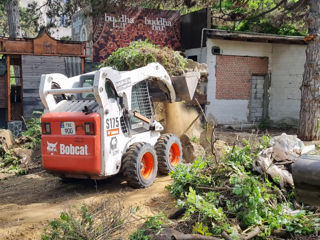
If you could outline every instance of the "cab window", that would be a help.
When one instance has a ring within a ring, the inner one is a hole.
[[[92,87],[93,85],[94,79],[93,77],[91,78],[84,79],[81,85],[83,87]],[[93,93],[81,93],[81,98],[84,99],[94,99],[94,97]]]
[[[109,99],[111,98],[116,99],[117,95],[112,82],[109,80],[107,80],[105,84],[105,88],[107,95]]]

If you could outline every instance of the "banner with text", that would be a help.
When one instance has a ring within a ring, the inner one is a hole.
[[[180,16],[178,12],[174,11],[170,11],[134,8],[130,8],[121,14],[111,14],[107,13],[99,18],[93,19],[93,35],[92,39],[93,43],[93,62],[100,62],[104,60],[116,50],[121,47],[127,47],[132,41],[149,39],[153,43],[165,47],[169,47],[179,51],[180,47]]]

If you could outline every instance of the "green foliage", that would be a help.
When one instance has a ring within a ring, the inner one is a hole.
[[[161,229],[162,228],[161,225],[163,224],[164,216],[162,213],[161,215],[157,215],[148,217],[144,224],[145,229],[150,229],[157,230],[157,231]]]
[[[124,212],[120,205],[113,204],[112,200],[110,200],[90,206],[84,204],[79,208],[73,208],[60,214],[60,218],[50,221],[49,225],[45,229],[42,235],[42,240],[53,240],[76,239],[83,240],[106,239],[115,239],[116,234],[119,229],[125,225],[125,219],[129,217],[126,213],[124,216]]]
[[[0,168],[3,168],[9,165],[18,165],[19,163],[19,159],[14,155],[12,150],[10,150],[6,152],[3,156],[3,160],[0,164]]]
[[[204,236],[212,236],[212,233],[208,232],[208,230],[209,228],[201,222],[200,223],[196,223],[193,227],[193,231],[196,233],[200,234]]]
[[[36,118],[31,118],[26,121],[26,126],[27,130],[23,132],[22,131],[22,136],[30,138],[31,140],[30,142],[26,143],[25,147],[28,148],[34,148],[41,143],[41,122],[40,117],[34,117]],[[42,114],[42,112],[34,111],[33,114],[41,116]]]
[[[35,117],[27,120],[26,125],[27,130],[22,133],[22,137],[18,138],[18,142],[20,142],[19,147],[30,149],[36,149],[40,145],[41,139],[41,122],[39,117]],[[0,162],[0,170],[4,172],[10,173],[14,173],[17,175],[23,175],[27,173],[28,170],[20,168],[21,163],[19,158],[12,149],[7,149],[0,145],[0,159],[2,159]],[[39,116],[43,113],[35,111],[32,113]]]
[[[270,141],[271,141],[271,137],[269,136],[264,135],[264,136],[261,137],[259,142],[258,145],[258,150],[260,151],[264,149],[269,148],[271,146]]]
[[[9,150],[8,150],[1,156],[0,160],[0,172],[13,173],[17,175],[25,175],[27,172],[27,170],[19,168],[20,162],[19,158],[15,155],[11,149]],[[0,145],[0,149],[4,149],[1,147]]]
[[[211,229],[212,233],[216,234],[220,234],[224,230],[229,231],[227,232],[232,232],[232,229],[228,222],[227,217],[222,208],[217,206],[217,199],[215,194],[211,192],[208,194],[202,195],[198,195],[190,186],[189,191],[186,195],[185,201],[178,201],[178,205],[187,209],[185,216],[186,218],[190,218],[194,214],[198,215],[202,221],[206,224],[211,223],[212,228]]]
[[[23,36],[26,37],[35,37],[38,30],[39,25],[38,27],[39,14],[35,14],[27,9],[28,8],[19,7],[19,14],[21,31]],[[8,37],[9,33],[9,27],[7,19],[7,14],[4,2],[3,4],[0,4],[0,16],[2,16],[0,19],[0,36],[4,36]]]
[[[216,3],[212,5],[212,11],[213,17],[221,18],[225,21],[216,21],[216,28],[220,29],[229,30],[251,32],[266,33],[284,35],[296,35],[300,36],[307,35],[307,27],[304,21],[304,16],[306,16],[308,9],[306,4],[294,5],[295,0],[289,1],[285,3],[286,1],[279,5],[277,4],[281,1],[269,0],[253,0],[245,1],[221,0],[221,6],[219,1],[215,1]],[[290,6],[290,12],[285,7],[285,5]]]
[[[3,36],[8,35],[8,24],[6,14],[5,4],[0,4],[0,14],[2,17],[0,19],[0,37]]]
[[[92,221],[93,216],[89,214],[88,209],[86,205],[82,205],[79,213],[80,217],[79,218],[75,218],[72,213],[62,212],[59,219],[53,220],[50,223],[50,228],[46,230],[42,237],[43,240],[47,240],[70,239],[90,239],[85,233],[90,231],[93,226],[93,219]]]
[[[156,233],[160,231],[161,230],[165,220],[165,216],[162,214],[159,215],[151,216],[147,218],[147,219],[140,229],[139,229],[134,233],[130,235],[129,240],[148,240],[151,238],[146,234],[146,230],[151,230]]]
[[[148,240],[150,239],[148,235],[146,235],[145,230],[137,230],[136,232],[131,235],[130,234],[129,240]]]
[[[271,19],[265,18],[264,19],[248,20],[246,20],[239,22],[234,30],[238,31],[251,32],[267,33],[271,34],[295,36],[302,36],[307,34],[306,30],[302,27],[298,27],[296,23],[295,22],[289,23],[291,22],[283,23],[282,25],[278,26],[277,24],[273,23]]]
[[[39,30],[39,25],[40,13],[34,13],[27,8],[19,7],[20,22],[20,26],[23,32],[23,36],[30,37],[36,37],[37,34]]]
[[[61,17],[66,17],[65,24],[67,26],[71,24],[72,15],[81,8],[91,5],[93,11],[85,13],[87,15],[96,17],[110,11],[118,13],[122,12],[126,7],[139,7],[180,11],[181,15],[207,8],[211,9],[216,28],[243,31],[248,31],[270,33],[290,35],[304,35],[308,32],[304,19],[308,10],[306,2],[293,5],[298,1],[294,0],[283,1],[275,0],[250,0],[246,1],[240,0],[227,0],[191,1],[179,0],[175,1],[167,0],[160,1],[150,0],[145,1],[140,0],[132,1],[120,0],[116,1],[112,0],[68,0],[66,1],[48,1],[44,4],[37,1],[31,2],[26,9],[20,8],[20,23],[22,28],[26,35],[30,37],[42,27],[55,27],[58,21],[52,21]],[[0,6],[0,15],[3,16],[0,20],[0,32],[8,33],[8,25],[6,15],[4,0]],[[38,26],[40,15],[44,8],[49,21],[48,26]],[[283,2],[279,6],[276,4]]]
[[[60,41],[72,41],[72,38],[69,36],[64,36],[60,38]]]
[[[170,75],[178,75],[182,74],[185,67],[187,60],[180,53],[166,47],[162,48],[149,42],[148,40],[143,41],[139,40],[131,43],[128,47],[120,48],[109,56],[107,60],[100,65],[100,67],[108,66],[112,66],[121,71],[133,70],[134,69],[145,66],[150,63],[158,62],[164,66]]]
[[[199,158],[191,165],[183,165],[181,164],[177,166],[176,170],[168,174],[174,179],[174,181],[172,185],[168,185],[167,187],[170,192],[175,198],[179,198],[184,196],[189,190],[190,187],[197,190],[197,186],[210,186],[211,182],[211,177],[206,174],[202,174],[205,170],[207,166],[207,162],[203,161],[203,160]]]
[[[293,203],[294,199],[292,191],[284,192],[278,188],[277,183],[269,181],[266,175],[257,175],[253,169],[253,162],[257,155],[257,151],[270,146],[270,137],[264,136],[253,150],[252,146],[247,141],[245,147],[241,148],[236,146],[228,149],[224,160],[216,164],[209,160],[198,159],[192,166],[179,166],[171,175],[174,181],[168,188],[170,192],[177,200],[179,206],[185,208],[186,212],[184,217],[190,221],[197,219],[193,227],[193,231],[204,235],[210,233],[214,235],[218,235],[225,231],[235,239],[239,238],[239,233],[234,227],[235,218],[239,226],[243,229],[259,226],[262,230],[260,237],[267,237],[271,235],[274,230],[281,229],[294,234],[311,234],[319,230],[318,217],[310,212],[295,207]]]
[[[151,238],[146,234],[146,230],[151,230],[154,232],[158,232],[162,229],[162,225],[164,222],[164,218],[165,218],[163,214],[159,215],[157,215],[148,217],[144,224],[143,223],[142,227],[132,234],[130,235],[129,239],[132,240],[148,240]]]
[[[18,157],[14,154],[12,150],[8,150],[7,153],[6,151],[2,157],[2,161],[0,163],[0,170],[7,173],[13,173],[17,175],[24,175],[28,172],[26,171],[28,170],[22,169],[18,166],[20,165],[20,161]]]

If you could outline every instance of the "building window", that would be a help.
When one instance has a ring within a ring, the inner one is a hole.
[[[67,16],[63,14],[63,15],[60,16],[60,22],[59,26],[62,27],[67,27],[68,23],[68,19],[69,20]]]

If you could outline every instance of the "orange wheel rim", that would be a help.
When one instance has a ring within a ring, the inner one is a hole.
[[[173,143],[171,146],[170,151],[170,156],[169,161],[170,159],[170,164],[174,167],[175,167],[179,164],[180,158],[180,154],[181,156],[179,145],[177,143]]]
[[[143,155],[141,163],[141,176],[142,174],[143,178],[148,179],[152,174],[154,167],[154,160],[153,155],[149,152],[148,152]]]

